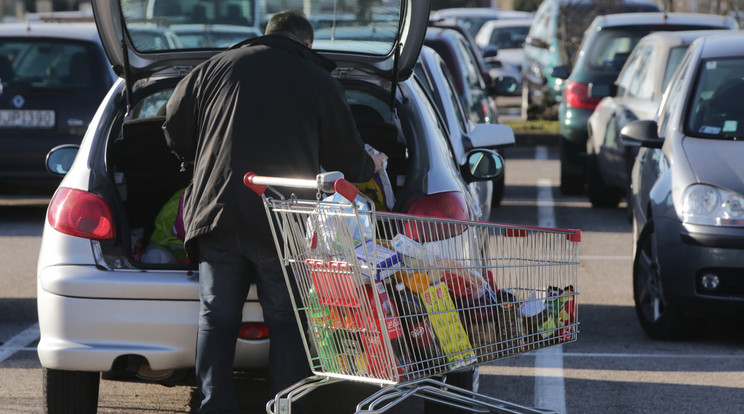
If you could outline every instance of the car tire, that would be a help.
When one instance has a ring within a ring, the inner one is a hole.
[[[661,280],[661,268],[659,262],[658,245],[653,222],[647,222],[638,239],[638,244],[633,264],[633,291],[636,313],[642,328],[649,337],[656,339],[678,339],[686,336],[694,331],[689,324],[681,315],[677,306],[665,296]]]
[[[560,189],[563,195],[582,195],[584,188],[584,182],[585,178],[583,173],[584,165],[579,166],[576,160],[579,156],[579,151],[575,145],[564,138],[560,137]]]
[[[587,195],[593,207],[602,208],[614,208],[618,206],[623,196],[623,192],[619,189],[606,185],[601,175],[598,162],[597,156],[594,152],[592,144],[587,144],[586,175]]]
[[[66,414],[70,413],[81,414],[93,414],[97,412],[100,379],[100,373],[96,372],[68,371],[43,368],[43,395],[45,414]]]

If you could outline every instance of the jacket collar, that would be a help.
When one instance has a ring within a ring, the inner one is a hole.
[[[260,45],[281,48],[293,54],[298,55],[303,58],[311,61],[317,64],[329,72],[333,71],[337,66],[334,62],[322,56],[311,49],[287,37],[280,35],[272,34],[246,40],[235,45],[230,49],[241,47],[248,47]]]

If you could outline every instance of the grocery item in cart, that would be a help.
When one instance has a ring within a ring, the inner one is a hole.
[[[435,268],[430,273],[433,279],[445,282],[449,290],[454,296],[459,297],[478,298],[486,294],[492,294],[490,286],[480,274],[464,266],[458,261],[450,259],[440,259],[435,262]]]
[[[432,267],[441,257],[439,251],[432,245],[426,246],[402,234],[398,234],[390,240],[392,247],[403,256],[403,263],[407,266],[411,268]]]
[[[377,243],[372,240],[368,240],[367,242],[356,247],[355,251],[360,264],[360,272],[363,277],[365,282],[369,282],[372,277],[374,271],[374,281],[381,281],[402,270],[401,255],[394,250],[389,249]]]
[[[345,232],[349,232],[352,239],[360,243],[364,240],[372,239],[373,224],[369,215],[363,214],[355,216],[350,202],[339,193],[335,193],[322,199],[323,202],[349,206],[340,211],[345,216],[324,214],[323,206],[318,207],[317,214],[312,214],[307,221],[307,233],[306,237],[312,249],[318,249],[331,257],[340,254],[346,236]],[[374,210],[374,202],[359,192],[353,201],[359,212],[369,212]]]
[[[443,351],[449,360],[453,369],[475,363],[475,355],[467,335],[458,315],[456,308],[445,283],[439,282],[431,286],[420,295],[428,314]]]
[[[425,308],[420,299],[419,295],[409,290],[402,281],[398,281],[389,294],[393,299],[401,319],[405,336],[410,349],[410,353],[413,363],[411,371],[415,377],[427,376],[435,373],[434,368],[440,368],[447,365],[447,361]]]
[[[516,307],[512,303],[517,299],[507,292],[500,291],[495,295],[484,295],[479,298],[469,298],[464,301],[460,314],[460,318],[479,361],[484,362],[515,353],[523,344],[522,337],[521,320],[515,311]]]
[[[396,306],[389,297],[382,282],[375,282],[364,285],[368,310],[365,322],[366,330],[361,334],[369,362],[371,374],[379,378],[390,378],[390,361],[394,362],[395,370],[392,376],[401,379],[407,378],[411,360],[410,352],[405,342],[404,333]],[[390,348],[384,346],[382,329],[384,329],[390,341]],[[381,307],[378,313],[377,303],[375,299],[375,291]]]

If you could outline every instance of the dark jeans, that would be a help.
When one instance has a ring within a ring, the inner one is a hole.
[[[235,347],[242,321],[242,311],[251,282],[255,282],[258,288],[258,295],[270,336],[270,383],[273,394],[310,375],[308,362],[279,260],[275,257],[269,259],[261,258],[259,254],[236,253],[241,249],[235,247],[239,242],[223,235],[209,234],[198,239],[200,294],[201,303],[196,354],[196,380],[203,396],[199,414],[214,413],[235,413],[235,391],[233,373],[233,363],[235,355]]]

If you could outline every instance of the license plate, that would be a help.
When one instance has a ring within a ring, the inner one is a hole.
[[[53,128],[55,125],[55,112],[52,110],[0,110],[0,128]]]

